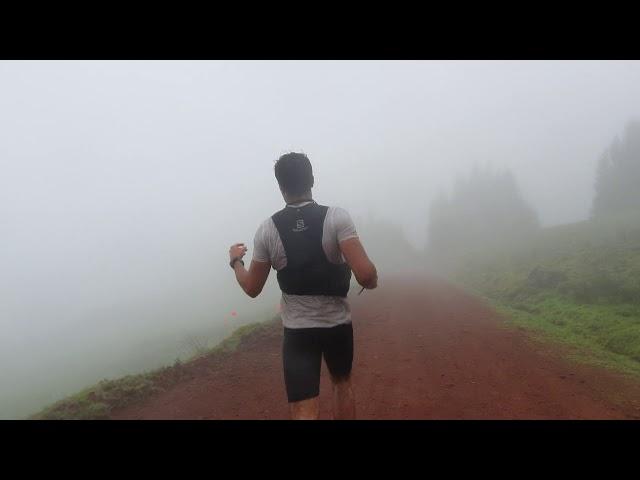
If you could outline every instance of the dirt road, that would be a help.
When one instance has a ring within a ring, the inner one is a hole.
[[[556,349],[530,340],[523,332],[505,327],[495,313],[481,301],[437,279],[415,276],[389,278],[376,290],[351,297],[355,342],[354,380],[358,419],[609,419],[640,418],[640,383],[605,370],[576,364],[566,360]],[[286,419],[288,415],[281,364],[281,327],[277,325],[266,331],[247,337],[235,352],[220,360],[201,359],[190,366],[192,377],[141,405],[114,412],[113,419]],[[331,385],[323,364],[321,391],[321,418],[331,418]]]

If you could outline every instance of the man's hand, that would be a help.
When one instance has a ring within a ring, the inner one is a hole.
[[[237,258],[242,259],[242,257],[246,254],[247,250],[247,248],[244,243],[236,243],[230,247],[229,253],[230,257],[230,261],[232,261]]]
[[[271,266],[270,262],[261,262],[252,260],[249,270],[245,269],[244,265],[236,261],[233,266],[237,281],[245,292],[253,298],[260,294],[265,284],[270,271]],[[230,247],[229,253],[230,257],[230,262],[236,259],[240,259],[247,253],[247,247],[242,243],[236,243]]]

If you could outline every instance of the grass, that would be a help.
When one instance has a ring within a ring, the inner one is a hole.
[[[633,305],[621,305],[614,307],[603,305],[580,305],[561,297],[549,296],[538,301],[508,305],[493,301],[491,302],[498,312],[505,318],[507,325],[523,328],[531,333],[536,339],[554,343],[570,348],[570,357],[574,360],[615,370],[624,373],[640,377],[640,307]]]
[[[141,403],[156,394],[163,392],[180,382],[191,377],[189,365],[197,359],[205,357],[215,360],[221,356],[234,352],[246,337],[270,328],[278,321],[280,317],[273,317],[270,321],[254,323],[240,327],[218,345],[212,349],[198,354],[186,362],[177,361],[172,365],[139,374],[126,376],[118,379],[104,380],[95,385],[62,400],[29,417],[33,420],[87,420],[108,419],[113,411],[128,406]]]
[[[507,325],[523,328],[539,339],[569,346],[575,360],[607,367],[627,374],[640,375],[640,213],[602,220],[589,221],[543,229],[527,242],[499,251],[486,250],[483,254],[469,255],[451,274],[452,281],[488,299],[504,317]]]

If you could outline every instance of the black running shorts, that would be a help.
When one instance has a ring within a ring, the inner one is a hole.
[[[341,378],[348,377],[351,372],[353,357],[353,332],[351,322],[333,327],[323,328],[302,328],[298,329],[284,328],[283,353],[284,379],[289,402],[295,402],[319,396],[321,365],[323,355],[330,374],[335,378]]]

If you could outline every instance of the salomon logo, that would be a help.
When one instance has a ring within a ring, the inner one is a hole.
[[[303,219],[298,219],[296,222],[296,228],[292,229],[293,232],[300,232],[308,229],[309,228],[305,226],[304,221]]]

